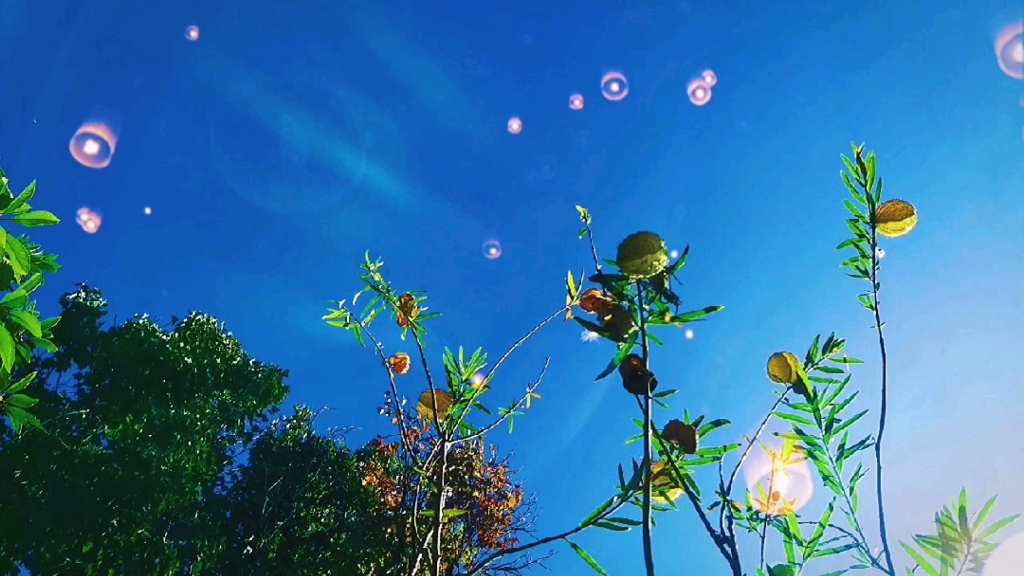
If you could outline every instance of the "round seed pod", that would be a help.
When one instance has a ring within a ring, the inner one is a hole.
[[[581,295],[579,305],[581,309],[588,313],[603,315],[607,314],[607,309],[613,303],[608,295],[597,289],[591,288],[586,291]]]
[[[676,479],[670,466],[664,461],[657,461],[651,466],[653,495],[652,501],[666,504],[670,501],[674,501],[684,493],[684,489]],[[662,494],[657,493],[662,490]]]
[[[644,279],[652,277],[665,270],[669,262],[669,254],[665,242],[656,234],[649,232],[637,232],[623,240],[618,247],[616,262],[623,274],[635,279]]]
[[[698,445],[698,441],[697,430],[691,425],[685,423],[677,419],[673,419],[666,424],[662,432],[662,437],[666,440],[680,446],[686,454],[693,454],[697,451]]]
[[[769,378],[776,383],[790,385],[798,383],[800,378],[799,373],[800,364],[796,356],[789,352],[777,352],[770,357],[767,364],[767,373]]]
[[[431,390],[428,389],[422,393],[418,400],[417,406],[417,410],[420,417],[425,420],[434,420],[434,404],[436,401],[437,411],[437,419],[442,420],[447,416],[453,404],[452,398],[446,391],[440,390],[434,390],[434,396],[432,399]]]
[[[623,380],[623,387],[631,394],[643,395],[651,393],[658,387],[658,381],[654,374],[645,368],[643,360],[638,354],[631,354],[627,356],[619,367],[619,373]]]
[[[917,222],[917,215],[916,208],[910,203],[903,200],[894,199],[882,203],[876,210],[875,219],[877,232],[887,237],[898,237],[909,233],[915,226]]]

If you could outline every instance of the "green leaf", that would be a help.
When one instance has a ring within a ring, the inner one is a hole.
[[[596,572],[602,576],[609,576],[607,572],[603,569],[591,555],[578,545],[571,541],[567,540],[566,541],[575,552]]]
[[[9,313],[12,320],[23,328],[36,338],[42,338],[41,324],[36,316],[27,312],[20,310],[11,310]]]
[[[15,343],[13,337],[4,325],[0,322],[0,366],[5,372],[10,373],[13,367],[15,355]]]
[[[813,426],[816,424],[808,419],[791,413],[781,412],[777,411],[773,413],[778,417],[784,420],[790,421],[799,424],[809,426]]]
[[[629,531],[631,529],[629,527],[611,523],[603,521],[597,521],[592,524],[592,526],[612,531],[623,532]]]
[[[688,312],[678,315],[672,316],[671,323],[685,322],[691,322],[702,319],[710,314],[723,310],[725,306],[718,305],[716,306],[708,306],[698,310]]]
[[[780,564],[768,567],[768,576],[798,576],[798,571],[796,567],[790,564]]]
[[[607,500],[588,515],[580,524],[580,526],[588,526],[598,517],[609,509],[613,504],[615,499],[614,497]]]
[[[18,238],[12,237],[8,237],[6,249],[12,269],[14,270],[16,279],[20,282],[28,273],[31,266],[31,256],[28,250]]]
[[[13,216],[12,220],[17,223],[27,227],[38,227],[59,224],[60,220],[50,212],[42,210],[37,210]]]
[[[904,549],[919,566],[930,576],[940,576],[940,572],[926,559],[916,550],[908,544],[901,542],[901,544]]]
[[[631,526],[641,526],[642,522],[638,520],[633,519],[624,517],[609,517],[606,521]]]
[[[594,380],[599,381],[608,376],[617,369],[632,350],[636,344],[639,337],[639,332],[633,332],[627,342],[621,345],[618,352],[608,365]]]
[[[997,499],[997,495],[994,495],[989,499],[977,514],[972,524],[972,532],[977,532],[983,522],[991,511]]]
[[[843,422],[837,427],[832,430],[829,436],[833,437],[838,435],[851,426],[860,419],[866,414],[867,414],[868,410],[864,410]]]
[[[1,391],[11,394],[17,393],[27,388],[37,375],[37,372],[34,371],[20,379],[20,380],[12,385],[4,391]]]
[[[5,402],[10,406],[26,409],[30,408],[37,404],[39,400],[23,394],[13,394],[5,398]]]
[[[8,405],[6,409],[7,414],[10,418],[15,431],[20,433],[26,423],[44,432],[45,430],[38,418],[32,414],[18,407]]]
[[[14,201],[1,211],[4,214],[18,214],[24,212],[24,209],[27,204],[34,196],[36,192],[36,181],[32,181],[14,200]]]
[[[976,539],[981,541],[986,540],[1004,528],[1008,526],[1019,518],[1021,514],[1016,514],[1002,519],[992,524],[986,528],[976,536]]]

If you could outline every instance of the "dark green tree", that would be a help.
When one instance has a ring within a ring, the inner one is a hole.
[[[285,371],[250,358],[214,318],[193,312],[166,330],[142,315],[112,327],[104,324],[107,305],[97,290],[85,286],[61,299],[61,322],[52,329],[60,348],[33,361],[40,376],[25,390],[40,401],[33,409],[48,432],[17,435],[4,423],[0,462],[0,573],[11,573],[19,563],[35,574],[139,574],[214,573],[226,543],[216,493],[224,483],[225,471],[237,465],[239,454],[286,396]]]
[[[395,538],[385,535],[385,519],[379,514],[380,500],[372,489],[363,483],[362,456],[347,449],[337,429],[319,435],[312,429],[316,414],[300,405],[293,416],[276,420],[271,427],[260,435],[249,452],[249,463],[232,474],[225,495],[227,546],[218,574],[276,575],[281,574],[362,576],[385,574],[388,566],[397,566],[408,552],[400,549]]]

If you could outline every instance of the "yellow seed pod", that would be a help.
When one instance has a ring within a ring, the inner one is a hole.
[[[434,399],[429,388],[420,395],[417,405],[417,410],[420,418],[427,420],[434,420],[434,405],[435,401],[438,411],[438,420],[443,420],[447,415],[453,403],[451,396],[447,392],[440,390],[434,390]]]
[[[876,230],[885,237],[898,237],[909,233],[915,226],[917,222],[917,215],[916,208],[908,202],[896,198],[883,203],[876,209]]]
[[[665,461],[653,462],[651,469],[652,475],[652,488],[654,493],[652,499],[655,502],[666,504],[679,498],[685,491],[676,480],[672,470]],[[661,494],[657,493],[661,490]]]
[[[652,277],[665,270],[669,262],[669,254],[665,242],[656,234],[649,232],[639,232],[631,235],[621,242],[618,248],[616,262],[623,274],[635,279],[644,279]]]
[[[769,378],[776,383],[790,385],[798,383],[800,364],[796,356],[789,352],[777,352],[770,357],[767,364],[767,373]]]

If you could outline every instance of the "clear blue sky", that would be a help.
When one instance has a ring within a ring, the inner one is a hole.
[[[1017,361],[1024,338],[1024,184],[1021,84],[999,71],[992,42],[998,28],[1020,17],[1019,7],[997,2],[666,2],[497,0],[490,2],[258,2],[225,1],[162,3],[87,0],[76,2],[6,0],[0,19],[0,162],[17,188],[39,179],[38,206],[58,213],[65,224],[33,234],[65,267],[41,292],[46,309],[83,279],[104,290],[121,318],[144,311],[165,319],[193,308],[219,316],[254,356],[291,369],[292,402],[333,407],[320,424],[359,426],[349,439],[357,444],[389,428],[376,411],[387,383],[374,355],[320,322],[325,300],[352,298],[363,251],[382,256],[398,289],[426,289],[441,317],[430,326],[434,360],[444,346],[484,347],[493,357],[564,301],[564,273],[590,264],[573,205],[586,204],[594,213],[599,251],[611,258],[618,240],[639,228],[659,232],[675,248],[692,245],[681,294],[689,306],[727,305],[688,340],[675,330],[652,358],[663,386],[681,389],[672,407],[734,420],[722,442],[750,433],[773,399],[763,366],[768,355],[784,348],[802,354],[815,334],[836,331],[867,364],[855,373],[865,407],[877,406],[878,356],[869,316],[855,303],[859,285],[842,274],[834,246],[846,236],[839,157],[854,139],[877,151],[887,195],[913,201],[921,214],[917,230],[885,245],[882,279],[891,361],[891,417],[887,435],[887,494],[892,542],[928,528],[933,512],[965,484],[977,499],[999,492],[1001,513],[1024,511],[1024,437],[1019,432],[1024,388]],[[541,533],[571,527],[611,493],[617,464],[639,451],[624,445],[637,407],[614,379],[592,382],[614,350],[609,343],[583,343],[575,323],[558,323],[522,349],[495,382],[494,402],[511,400],[551,357],[541,400],[499,446],[515,450],[523,478],[542,504]],[[726,568],[689,512],[661,518],[655,536],[659,574],[720,574]],[[112,163],[102,171],[82,167],[68,154],[68,140],[98,104],[124,117]],[[591,533],[578,538],[613,576],[639,573],[640,534]],[[719,76],[709,105],[695,108],[686,98],[687,82],[707,67]],[[611,69],[626,75],[630,93],[619,103],[601,98],[600,78]],[[587,574],[586,567],[565,547],[550,564],[555,574]],[[88,236],[74,222],[83,205],[103,215],[100,231]],[[487,261],[480,247],[490,237],[501,241],[503,256]],[[400,381],[411,397],[424,386],[418,372]],[[586,97],[583,111],[570,111],[567,98],[576,91]],[[510,116],[523,118],[521,135],[505,130]],[[400,343],[382,324],[376,329],[391,347]],[[198,42],[184,38],[190,23],[200,27]]]

